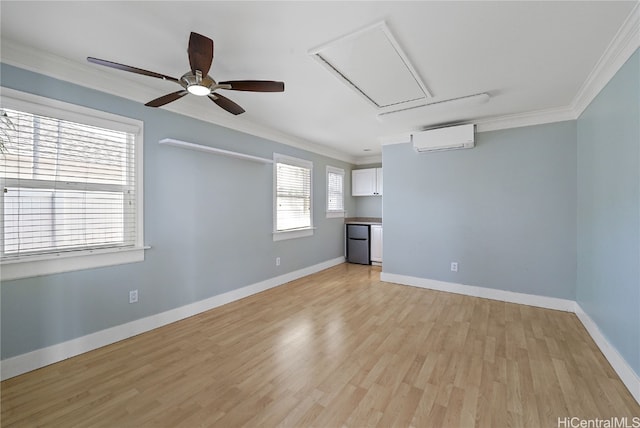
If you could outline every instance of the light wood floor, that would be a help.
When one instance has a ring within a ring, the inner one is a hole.
[[[558,427],[558,417],[603,418],[640,416],[639,407],[573,314],[379,282],[379,268],[344,264],[194,317],[6,381],[1,383],[1,426],[208,427],[339,426],[422,427]]]

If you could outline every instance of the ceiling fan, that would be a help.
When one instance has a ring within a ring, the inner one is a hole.
[[[229,90],[259,92],[284,92],[284,83],[277,81],[253,80],[243,80],[216,82],[208,73],[212,64],[214,47],[213,40],[205,36],[191,32],[188,47],[188,56],[191,69],[178,79],[173,77],[135,67],[130,66],[92,57],[86,58],[89,62],[121,70],[171,81],[180,84],[183,89],[163,96],[148,102],[145,106],[159,107],[181,98],[189,93],[199,96],[206,96],[219,106],[230,113],[236,115],[246,112],[243,108],[231,100],[215,92],[220,89]]]

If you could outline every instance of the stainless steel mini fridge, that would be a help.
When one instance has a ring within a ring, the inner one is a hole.
[[[369,238],[370,234],[369,225],[362,225],[348,224],[346,233],[347,239],[347,261],[351,263],[364,264],[370,264],[370,247]]]

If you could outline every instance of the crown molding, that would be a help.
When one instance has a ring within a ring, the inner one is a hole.
[[[409,132],[405,132],[393,135],[389,135],[382,137],[378,139],[381,145],[381,146],[407,143],[411,142],[411,137],[412,131],[407,131]]]
[[[481,132],[551,123],[577,119],[606,85],[626,62],[640,47],[640,1],[634,7],[596,64],[572,101],[568,106],[487,118],[473,121],[476,125],[476,132]]]
[[[378,154],[378,155],[367,156],[363,157],[357,157],[355,160],[355,165],[364,165],[371,164],[382,163],[382,154]]]
[[[569,106],[484,118],[472,121],[476,125],[476,132],[483,132],[558,122],[577,119],[623,65],[640,46],[640,1],[634,7],[581,87]],[[120,79],[107,72],[72,60],[59,57],[32,48],[19,45],[7,40],[2,40],[2,62],[31,71],[107,93],[143,103],[157,95],[157,91],[150,87],[127,79]],[[198,119],[241,132],[277,142],[356,165],[380,162],[382,155],[370,156],[351,156],[343,152],[326,147],[238,117],[230,117],[218,112],[203,111],[197,104],[186,100],[182,103],[166,105],[163,109]],[[405,142],[404,135],[381,139],[381,145]]]
[[[141,84],[125,78],[118,78],[112,74],[98,68],[69,59],[61,57],[7,40],[2,40],[1,55],[0,61],[13,66],[116,96],[143,103],[158,96],[157,90],[147,85]],[[198,107],[198,103],[186,101],[163,106],[164,110],[191,117],[220,126],[308,151],[352,164],[358,159],[345,153],[282,132],[259,124],[254,123],[240,117],[228,115],[222,112],[217,112],[213,109],[206,111]]]
[[[576,119],[580,116],[592,101],[640,46],[640,2],[638,2],[616,34],[611,42],[579,90],[572,103],[571,108],[575,113]]]
[[[567,107],[554,108],[541,110],[487,118],[471,121],[476,124],[476,132],[484,132],[505,129],[537,125],[571,120],[575,120],[577,117],[572,109]]]
[[[559,122],[577,119],[573,110],[567,107],[562,107],[535,111],[495,117],[491,117],[470,121],[464,123],[472,123],[476,125],[475,132],[477,133],[507,129],[530,126]],[[387,136],[379,139],[382,146],[411,143],[411,132],[404,133],[391,136]]]

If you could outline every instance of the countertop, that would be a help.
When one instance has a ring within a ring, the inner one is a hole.
[[[382,218],[368,217],[354,217],[350,218],[345,218],[345,224],[353,224],[374,225],[382,225]]]

